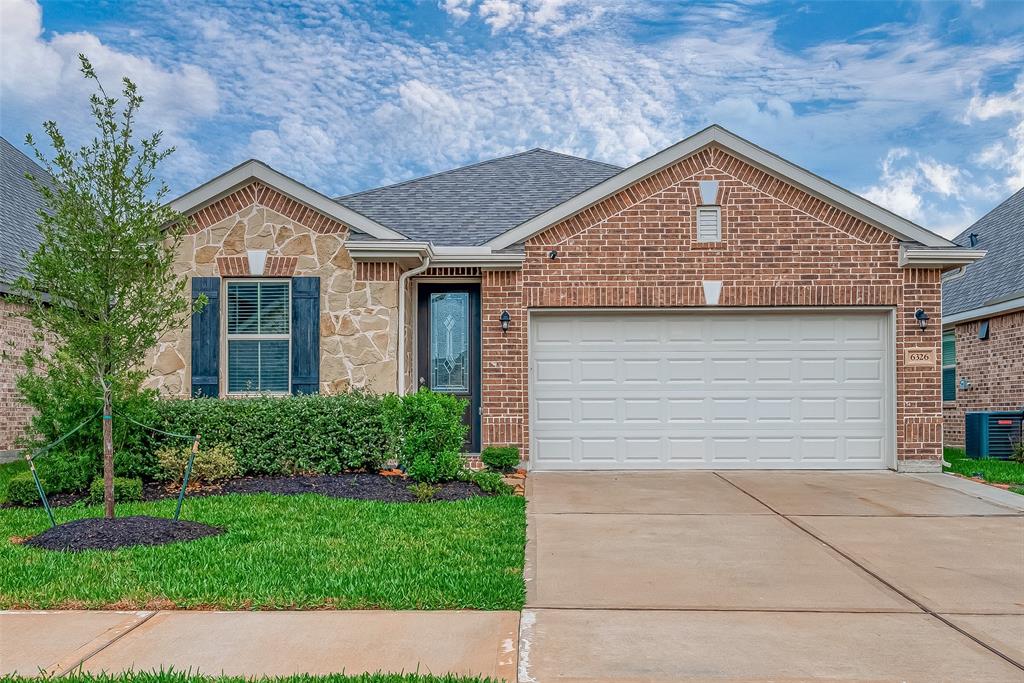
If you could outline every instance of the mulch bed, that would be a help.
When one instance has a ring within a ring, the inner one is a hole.
[[[190,521],[142,516],[133,516],[112,519],[98,518],[86,518],[58,525],[26,541],[24,545],[51,550],[65,551],[110,550],[132,546],[154,546],[218,535],[225,531],[220,528]]]
[[[382,475],[375,473],[343,473],[334,475],[307,475],[242,477],[226,481],[219,486],[187,491],[186,497],[191,498],[234,493],[242,494],[267,493],[282,495],[294,495],[314,493],[337,498],[391,502],[416,502],[416,498],[408,488],[412,481],[403,477]],[[482,496],[492,496],[470,482],[454,481],[440,484],[433,501],[453,501]],[[151,501],[176,497],[180,489],[169,489],[165,484],[150,482],[144,485],[143,501]],[[49,494],[48,499],[52,507],[63,507],[88,499],[85,493]],[[11,507],[9,503],[0,507]]]

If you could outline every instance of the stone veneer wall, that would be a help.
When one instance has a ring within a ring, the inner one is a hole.
[[[338,393],[355,387],[377,392],[395,391],[397,366],[398,285],[394,278],[384,281],[357,269],[343,243],[348,234],[347,228],[255,181],[192,215],[193,225],[181,243],[175,263],[177,272],[191,277],[247,275],[246,249],[259,249],[268,251],[268,273],[277,276],[317,276],[321,278],[320,384],[322,393]],[[190,326],[165,335],[146,360],[151,372],[148,384],[168,397],[187,397],[190,392]],[[220,364],[221,392],[226,386],[226,359],[222,356]]]

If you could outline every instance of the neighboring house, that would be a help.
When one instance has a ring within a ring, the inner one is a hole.
[[[15,378],[25,370],[19,359],[32,342],[33,327],[21,313],[21,308],[9,298],[12,283],[25,272],[22,252],[33,253],[41,240],[37,227],[39,220],[38,212],[43,206],[42,197],[26,177],[26,172],[45,182],[53,182],[47,172],[21,151],[0,136],[0,460],[13,455],[16,439],[22,434],[31,414],[30,409],[20,402],[15,386]]]
[[[421,385],[467,397],[471,452],[490,444],[518,444],[533,469],[771,468],[939,470],[942,449],[940,273],[981,258],[982,251],[957,246],[714,125],[625,170],[539,149],[333,200],[255,161],[246,162],[171,202],[192,220],[177,262],[195,297],[205,293],[211,303],[184,330],[166,336],[151,354],[152,384],[168,396],[233,396],[256,392],[412,391]],[[922,330],[917,310],[936,321]]]
[[[944,440],[947,446],[964,446],[965,412],[992,410],[1024,410],[1024,189],[1021,189],[956,237],[953,241],[965,247],[984,250],[987,256],[974,264],[947,273],[943,278],[943,394]]]

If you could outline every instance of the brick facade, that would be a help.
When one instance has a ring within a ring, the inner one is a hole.
[[[483,279],[483,405],[484,443],[517,443],[526,455],[528,443],[527,309],[558,307],[687,307],[704,305],[702,280],[723,280],[721,306],[886,306],[896,310],[897,454],[903,468],[934,468],[941,454],[940,351],[941,331],[937,324],[922,332],[913,316],[919,306],[934,314],[940,310],[940,273],[935,270],[902,269],[898,264],[899,244],[894,237],[739,160],[722,149],[711,146],[631,186],[526,241],[522,273],[485,273]],[[722,241],[709,244],[696,242],[695,213],[701,180],[718,180],[722,220]],[[935,366],[909,369],[903,363],[904,348],[932,348]],[[488,323],[507,308],[515,321],[507,336]],[[559,251],[555,259],[548,258],[551,250]]]
[[[972,321],[955,326],[956,337],[957,381],[964,377],[971,385],[966,389],[957,388],[957,400],[942,402],[944,445],[962,447],[964,443],[964,417],[966,412],[989,410],[1024,410],[1024,310],[989,318],[989,339],[983,340],[977,339],[981,320]]]
[[[16,378],[26,370],[20,359],[29,347],[34,345],[33,327],[28,319],[23,316],[21,306],[0,295],[0,417],[0,451],[14,450],[17,439],[22,436],[32,414],[31,409],[20,401],[20,397],[15,386]]]

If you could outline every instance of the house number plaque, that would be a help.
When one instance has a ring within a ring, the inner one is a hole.
[[[905,350],[905,365],[910,366],[933,366],[935,361],[935,350],[928,348],[911,348]]]

